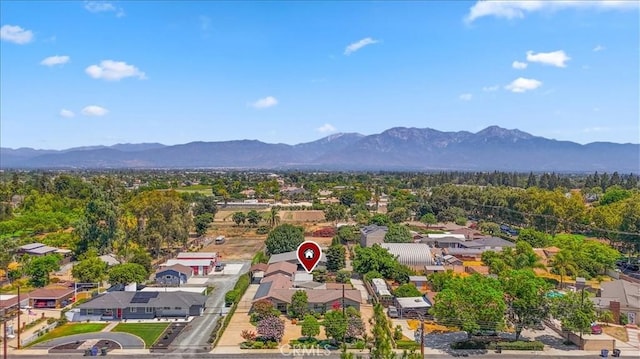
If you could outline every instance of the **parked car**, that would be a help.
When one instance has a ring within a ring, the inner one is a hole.
[[[225,241],[225,237],[223,236],[219,236],[215,238],[215,244],[223,244]]]
[[[602,327],[599,325],[595,323],[594,322],[591,326],[591,334],[595,334],[598,335],[603,333]]]
[[[223,270],[225,266],[223,263],[216,263],[215,268],[214,266],[214,271],[218,272]]]
[[[387,312],[387,313],[390,318],[398,318],[399,316],[399,314],[397,308],[394,306],[389,306]]]

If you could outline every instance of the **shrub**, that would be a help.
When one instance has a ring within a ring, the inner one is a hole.
[[[451,343],[450,346],[452,349],[487,349],[487,343],[481,341],[467,340],[468,341],[457,342]]]
[[[267,234],[270,232],[270,228],[269,227],[265,225],[260,225],[256,230],[256,234],[263,235]]]
[[[264,345],[264,342],[259,341],[255,341],[257,342],[254,342],[252,347],[254,348],[252,349],[263,349]]]
[[[403,338],[402,327],[399,325],[398,324],[395,328],[393,335],[393,338],[396,340],[400,340]]]
[[[396,348],[399,349],[409,349],[407,350],[415,349],[420,347],[420,345],[414,341],[408,340],[399,340],[397,341],[396,342]]]
[[[504,350],[527,350],[540,351],[544,349],[544,344],[539,341],[515,341],[511,342],[493,342],[488,344],[487,349],[496,349],[499,347]]]
[[[225,304],[226,306],[230,306],[237,301],[238,297],[239,297],[239,293],[236,289],[228,291],[225,295]]]

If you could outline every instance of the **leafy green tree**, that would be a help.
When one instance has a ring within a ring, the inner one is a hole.
[[[449,282],[451,282],[456,276],[452,270],[447,270],[444,272],[439,272],[433,273],[428,276],[428,280],[431,285],[431,289],[435,292],[439,292],[443,290]]]
[[[420,222],[424,223],[427,227],[428,228],[431,226],[436,224],[437,223],[437,219],[435,215],[432,213],[427,213],[420,217]]]
[[[320,325],[317,319],[312,315],[306,314],[301,326],[301,334],[306,337],[311,338],[319,335],[320,331]]]
[[[289,309],[289,313],[292,318],[302,319],[308,311],[308,299],[307,292],[303,290],[298,290],[292,295],[291,302]]]
[[[103,262],[100,258],[95,255],[84,259],[75,264],[72,269],[72,274],[75,279],[79,282],[84,283],[100,283],[106,277],[107,269],[107,263]]]
[[[406,208],[402,207],[398,207],[396,208],[395,208],[387,214],[389,218],[392,222],[397,224],[406,221],[409,216],[409,212]]]
[[[576,275],[578,270],[577,269],[577,265],[574,259],[572,254],[567,250],[561,250],[553,256],[550,261],[550,265],[554,273],[560,275],[560,287],[563,288],[564,278],[569,275]]]
[[[301,227],[294,226],[290,224],[284,224],[276,227],[271,231],[269,233],[265,242],[267,253],[270,255],[293,251],[304,241],[304,229]]]
[[[504,273],[499,279],[505,294],[505,299],[507,307],[507,320],[515,329],[516,340],[519,339],[522,329],[526,328],[530,328],[539,323],[548,316],[548,305],[546,293],[549,288],[544,279],[537,277],[530,269],[524,270],[511,270]]]
[[[131,256],[128,261],[130,263],[135,263],[140,265],[144,267],[145,271],[148,273],[152,273],[152,258],[150,254],[142,248],[138,247],[139,248],[134,249]]]
[[[128,235],[158,257],[159,257],[164,246],[172,247],[185,246],[192,222],[188,204],[174,190],[164,191],[154,190],[141,192],[133,197],[126,206],[126,210],[130,212],[135,218],[137,225],[126,228],[133,233]]]
[[[76,254],[83,253],[92,248],[97,250],[100,253],[107,253],[111,251],[113,247],[113,243],[117,238],[118,223],[117,208],[113,202],[106,201],[100,198],[96,198],[89,201],[86,206],[83,216],[77,225],[75,229],[80,238],[76,248]]]
[[[143,266],[139,264],[135,263],[126,263],[113,266],[108,272],[108,280],[110,284],[114,285],[118,284],[127,285],[133,283],[141,283],[145,282],[148,278],[148,274]]]
[[[346,216],[346,208],[344,205],[338,204],[329,204],[324,210],[325,220],[331,222],[336,222],[342,220],[347,217]]]
[[[335,341],[338,342],[342,341],[345,336],[348,324],[346,316],[342,312],[341,310],[329,310],[325,315],[323,324],[325,328],[325,332],[327,337],[331,338]]]
[[[395,358],[395,353],[393,352],[391,339],[388,333],[389,324],[383,308],[380,304],[375,304],[374,310],[372,334],[373,338],[373,347],[370,352],[370,359],[391,359]]]
[[[500,283],[495,279],[475,274],[464,278],[456,278],[449,282],[445,288],[436,295],[435,303],[431,311],[438,321],[446,325],[457,326],[470,335],[474,332],[484,329],[502,329],[504,322],[504,316],[506,309],[504,294],[500,287]]]
[[[49,276],[52,271],[59,270],[61,258],[56,254],[50,254],[44,256],[31,258],[25,268],[25,274],[30,276],[29,282],[35,287],[43,287],[49,284],[50,280]]]
[[[384,214],[377,213],[371,217],[368,224],[375,224],[381,226],[387,226],[391,224],[392,223],[388,216]]]
[[[341,243],[352,243],[357,242],[360,238],[360,234],[358,228],[354,226],[350,226],[342,226],[338,228],[336,236]]]
[[[255,210],[250,210],[247,214],[247,221],[253,226],[257,226],[262,219],[262,216]]]
[[[542,248],[547,247],[551,245],[551,239],[547,234],[543,232],[537,231],[531,228],[523,228],[519,233],[518,237],[518,241],[524,241],[528,243],[535,248]]]
[[[345,267],[345,263],[346,253],[345,247],[341,245],[334,245],[328,248],[326,253],[327,263],[327,270],[331,272],[336,272]]]
[[[336,282],[341,283],[348,283],[351,277],[351,272],[350,272],[346,270],[341,270],[337,272],[336,277]]]
[[[591,325],[597,318],[594,303],[589,298],[585,298],[585,294],[580,291],[578,292],[567,292],[563,296],[553,299],[552,303],[551,312],[555,318],[560,320],[563,327],[571,331],[583,333],[585,332],[589,333]]]
[[[232,215],[232,219],[234,223],[239,226],[241,223],[244,224],[246,222],[247,218],[245,213],[243,212],[237,211],[239,212],[234,212]]]
[[[252,307],[252,320],[259,321],[269,316],[277,316],[279,313],[270,300],[266,299],[262,299],[254,303]]]
[[[422,296],[422,293],[418,290],[414,284],[410,283],[407,283],[400,286],[394,291],[394,295],[397,297],[418,297]]]
[[[213,216],[209,213],[204,213],[199,215],[194,218],[194,222],[197,235],[201,236],[205,235],[209,227],[209,226],[213,221]]]
[[[385,242],[390,243],[407,243],[412,242],[413,238],[407,226],[401,225],[393,224],[388,227],[388,230],[384,238]]]
[[[214,196],[204,196],[197,199],[193,211],[194,216],[199,216],[205,214],[210,214],[212,218],[214,217],[217,212],[217,204]]]

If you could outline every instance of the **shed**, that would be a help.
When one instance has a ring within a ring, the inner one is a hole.
[[[422,297],[406,297],[404,298],[395,298],[394,301],[398,310],[399,318],[416,318],[420,316],[425,317],[428,315],[428,311],[431,305],[426,298]]]
[[[59,309],[71,303],[75,291],[73,287],[53,286],[48,286],[46,287],[37,289],[29,293],[29,301],[31,306],[35,308]]]

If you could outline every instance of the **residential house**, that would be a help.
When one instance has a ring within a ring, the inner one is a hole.
[[[463,245],[464,248],[476,249],[493,250],[500,251],[504,248],[509,247],[514,248],[516,243],[504,239],[499,237],[487,237],[479,239],[465,242]]]
[[[274,263],[269,265],[264,273],[264,277],[266,278],[275,274],[281,274],[287,276],[292,277],[299,267],[296,264],[288,262],[280,262]]]
[[[59,254],[62,258],[61,264],[66,264],[70,262],[71,258],[71,250],[58,248],[45,245],[44,243],[32,243],[18,247],[18,253],[25,255],[36,256],[44,256],[50,254]]]
[[[17,294],[0,294],[0,316],[5,317],[11,317],[12,313],[17,312],[18,308],[22,308],[29,305],[29,294],[23,293],[20,298],[20,303],[18,303],[18,298]]]
[[[600,286],[600,290],[597,297],[591,299],[599,310],[610,310],[613,314],[617,323],[620,317],[626,315],[627,319],[630,324],[640,324],[640,284],[624,280],[616,280],[609,282],[602,282]]]
[[[249,270],[249,272],[251,279],[251,283],[254,284],[259,284],[264,277],[264,274],[268,266],[266,263],[259,263],[252,265]]]
[[[73,316],[73,321],[98,320],[117,320],[150,319],[166,317],[184,318],[190,316],[201,316],[204,312],[207,297],[201,294],[181,291],[171,292],[111,292],[102,294],[78,306],[80,312]]]
[[[353,307],[357,310],[360,310],[361,295],[359,290],[351,289],[340,290],[280,288],[284,284],[277,280],[261,284],[258,289],[252,303],[254,303],[260,300],[266,299],[272,302],[275,308],[284,313],[287,311],[288,307],[291,303],[291,299],[294,293],[299,290],[305,290],[308,298],[308,309],[322,314],[337,304],[346,307]]]
[[[269,265],[282,262],[288,262],[296,265],[298,271],[304,271],[304,267],[299,263],[297,256],[297,251],[290,251],[292,252],[287,252],[271,255],[271,256],[268,262]],[[323,252],[316,268],[320,268],[326,266],[326,262],[327,262],[325,253]]]
[[[441,265],[427,265],[429,266],[425,266],[425,274],[427,275],[437,273],[445,272],[446,270],[445,266]]]
[[[409,276],[409,283],[411,283],[415,285],[417,289],[422,290],[426,290],[428,281],[426,276]]]
[[[380,244],[384,243],[385,236],[388,231],[388,227],[384,226],[380,226],[374,224],[367,226],[363,227],[360,231],[361,235],[360,242],[361,247],[370,247],[374,244]]]
[[[171,266],[163,266],[158,269],[155,273],[155,278],[156,284],[164,286],[176,286],[178,287],[187,283],[188,279],[193,276],[193,269],[189,267],[179,264],[175,264]]]
[[[387,307],[393,303],[393,297],[385,280],[381,278],[375,278],[371,280],[371,285],[374,293],[378,300],[383,306]]]
[[[487,236],[477,230],[469,228],[461,228],[450,231],[451,234],[462,234],[466,240],[472,240],[479,239],[483,238]]]
[[[417,239],[421,243],[427,244],[432,247],[437,248],[464,248],[464,244],[467,240],[452,236],[446,236],[434,238],[430,237],[425,237],[421,236]]]

